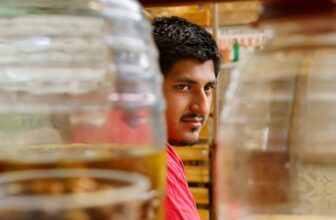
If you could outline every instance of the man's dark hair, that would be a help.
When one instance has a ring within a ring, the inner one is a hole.
[[[214,63],[215,74],[216,78],[220,68],[220,56],[218,47],[215,40],[213,38],[210,33],[203,28],[184,19],[174,16],[170,17],[160,17],[153,20],[153,29],[154,39],[160,54],[159,59],[161,70],[165,77],[177,62],[184,59],[195,59],[201,62],[204,62],[212,59]]]

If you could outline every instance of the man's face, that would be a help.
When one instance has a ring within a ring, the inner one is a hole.
[[[193,59],[191,60],[182,60],[177,62],[165,78],[163,87],[167,105],[166,117],[168,128],[168,142],[173,145],[190,145],[195,143],[198,139],[200,130],[204,125],[208,117],[210,111],[212,96],[212,91],[216,83],[216,79],[214,71],[214,64],[212,60],[202,63]]]

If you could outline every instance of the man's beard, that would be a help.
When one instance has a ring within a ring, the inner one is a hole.
[[[194,145],[199,143],[199,139],[198,138],[194,141],[185,141],[183,140],[181,141],[169,139],[168,142],[170,145],[175,146],[189,146]]]

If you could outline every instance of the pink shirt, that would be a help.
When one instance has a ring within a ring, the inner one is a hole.
[[[175,151],[172,146],[167,144],[167,183],[166,196],[164,202],[165,220],[199,220],[200,218],[198,214],[195,202],[190,191],[188,187],[183,164],[180,158]]]

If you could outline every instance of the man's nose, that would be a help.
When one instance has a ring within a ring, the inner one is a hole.
[[[194,113],[200,114],[203,115],[208,115],[210,111],[211,99],[212,98],[208,97],[204,91],[193,94],[193,98],[191,103],[190,110]]]

